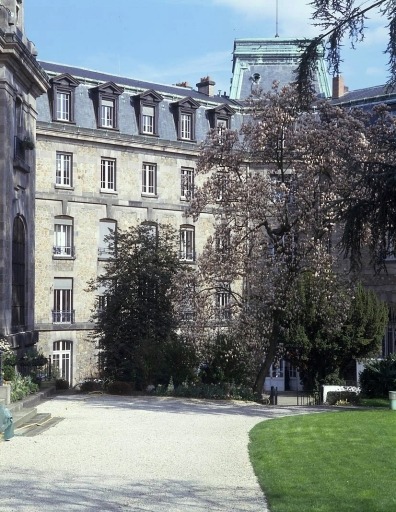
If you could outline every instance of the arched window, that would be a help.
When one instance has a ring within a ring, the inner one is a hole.
[[[25,237],[25,227],[21,217],[15,217],[13,225],[12,254],[12,326],[14,331],[18,331],[25,326],[26,320],[25,314],[26,296],[26,270]]]
[[[58,378],[61,378],[69,382],[69,384],[72,384],[72,342],[65,340],[60,340],[53,343],[53,349],[52,360],[54,369],[56,369],[58,373]]]

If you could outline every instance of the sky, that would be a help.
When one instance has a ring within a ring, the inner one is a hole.
[[[229,94],[232,69],[232,55],[234,40],[240,38],[273,38],[278,31],[279,37],[308,38],[319,34],[320,30],[314,26],[311,17],[312,11],[308,0],[278,0],[278,24],[276,14],[276,0],[25,0],[25,28],[27,36],[37,47],[39,60],[60,63],[142,80],[165,84],[173,84],[186,81],[194,87],[201,77],[210,76],[216,83],[216,91]],[[345,42],[341,71],[347,86],[352,90],[382,84],[387,81],[387,56],[383,54],[387,44],[387,35],[384,20],[376,12],[369,22],[364,43],[360,43],[355,50],[351,50],[349,42]]]

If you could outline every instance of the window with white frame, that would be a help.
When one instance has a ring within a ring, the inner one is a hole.
[[[52,313],[53,323],[66,324],[74,323],[74,313],[72,301],[73,299],[73,282],[72,278],[54,278],[54,304]]]
[[[192,138],[192,114],[188,113],[181,113],[180,118],[180,135],[181,139],[186,140],[191,140]]]
[[[156,164],[147,163],[143,163],[142,170],[142,194],[151,195],[157,195],[157,168]]]
[[[182,226],[180,229],[180,260],[192,262],[195,261],[195,230],[193,226]]]
[[[155,107],[153,106],[146,105],[142,105],[142,133],[147,134],[153,135],[155,132]]]
[[[116,192],[116,161],[113,159],[101,158],[101,191],[106,192]]]
[[[74,257],[73,238],[73,219],[65,217],[56,217],[54,224],[54,236],[53,255],[56,257]]]
[[[101,113],[101,126],[107,128],[115,128],[115,101],[107,99],[101,99],[100,111]]]
[[[60,121],[64,121],[69,122],[71,119],[71,92],[67,91],[62,91],[58,90],[56,94],[56,119]]]
[[[92,89],[92,96],[94,103],[98,129],[101,128],[112,130],[118,130],[118,120],[119,98],[123,92],[123,88],[119,87],[113,82],[106,82]]]
[[[195,128],[196,112],[199,108],[200,104],[191,98],[185,98],[171,105],[175,111],[176,115],[176,122],[177,136],[179,140],[190,141],[195,141],[196,139]]]
[[[68,153],[58,152],[56,154],[56,185],[66,187],[72,187],[72,154]]]
[[[220,202],[221,201],[225,198],[229,181],[229,177],[227,173],[225,172],[219,171],[221,172],[217,172],[216,179],[215,183],[217,187],[217,195],[216,200]]]
[[[54,341],[53,346],[52,359],[53,367],[57,369],[58,377],[68,381],[70,385],[72,382],[72,342],[65,340]]]
[[[231,245],[231,233],[229,229],[223,227],[218,229],[215,235],[215,246],[216,252],[221,261],[225,260],[230,251]]]
[[[218,288],[216,295],[216,315],[219,320],[227,320],[231,318],[231,293],[229,285],[225,284]]]
[[[181,199],[185,200],[189,200],[193,198],[194,190],[194,169],[190,168],[185,168],[181,167]]]
[[[113,220],[103,219],[105,220],[100,220],[99,225],[99,239],[98,254],[98,258],[103,259],[107,259],[111,257],[112,253],[111,241],[109,237],[115,234],[116,230],[116,222]]]
[[[52,120],[55,121],[69,123],[74,123],[75,97],[75,92],[80,82],[66,72],[50,80],[52,87],[50,92]]]
[[[217,132],[221,135],[224,131],[228,129],[229,123],[229,119],[227,118],[217,118],[216,121],[216,126]]]

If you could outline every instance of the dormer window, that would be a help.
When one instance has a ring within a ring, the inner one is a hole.
[[[158,129],[159,107],[160,102],[163,100],[163,97],[154,91],[150,90],[135,97],[135,102],[136,112],[140,134],[158,136]]]
[[[75,90],[80,83],[69,74],[63,74],[51,80],[52,88],[52,115],[53,121],[56,121],[70,123],[74,123],[74,118]]]
[[[116,130],[118,129],[118,119],[119,97],[124,90],[112,82],[108,82],[97,87],[94,91],[95,92],[94,99],[95,103],[98,128],[102,128]]]
[[[195,127],[196,111],[200,105],[195,101],[191,98],[187,98],[175,103],[174,102],[175,111],[175,115],[177,131],[177,135],[179,140],[190,141],[195,141],[196,139]]]
[[[208,111],[208,116],[211,129],[217,129],[220,133],[226,129],[231,129],[231,119],[233,114],[235,114],[235,110],[227,105],[222,105]]]
[[[114,100],[102,99],[101,104],[101,127],[112,128],[116,127],[115,104]]]

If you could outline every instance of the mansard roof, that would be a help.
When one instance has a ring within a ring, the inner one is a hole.
[[[222,103],[229,104],[236,107],[241,106],[240,102],[231,99],[226,96],[217,95],[209,96],[192,88],[173,85],[168,85],[124,77],[110,74],[62,64],[38,61],[42,68],[49,73],[55,73],[62,74],[67,73],[82,83],[86,80],[99,82],[112,82],[120,86],[132,88],[139,90],[153,90],[160,94],[178,96],[185,96],[187,95],[196,101]]]
[[[332,100],[332,103],[345,106],[366,106],[370,107],[376,104],[383,103],[392,104],[396,103],[396,87],[391,87],[387,85],[379,85],[347,92],[339,98]]]

